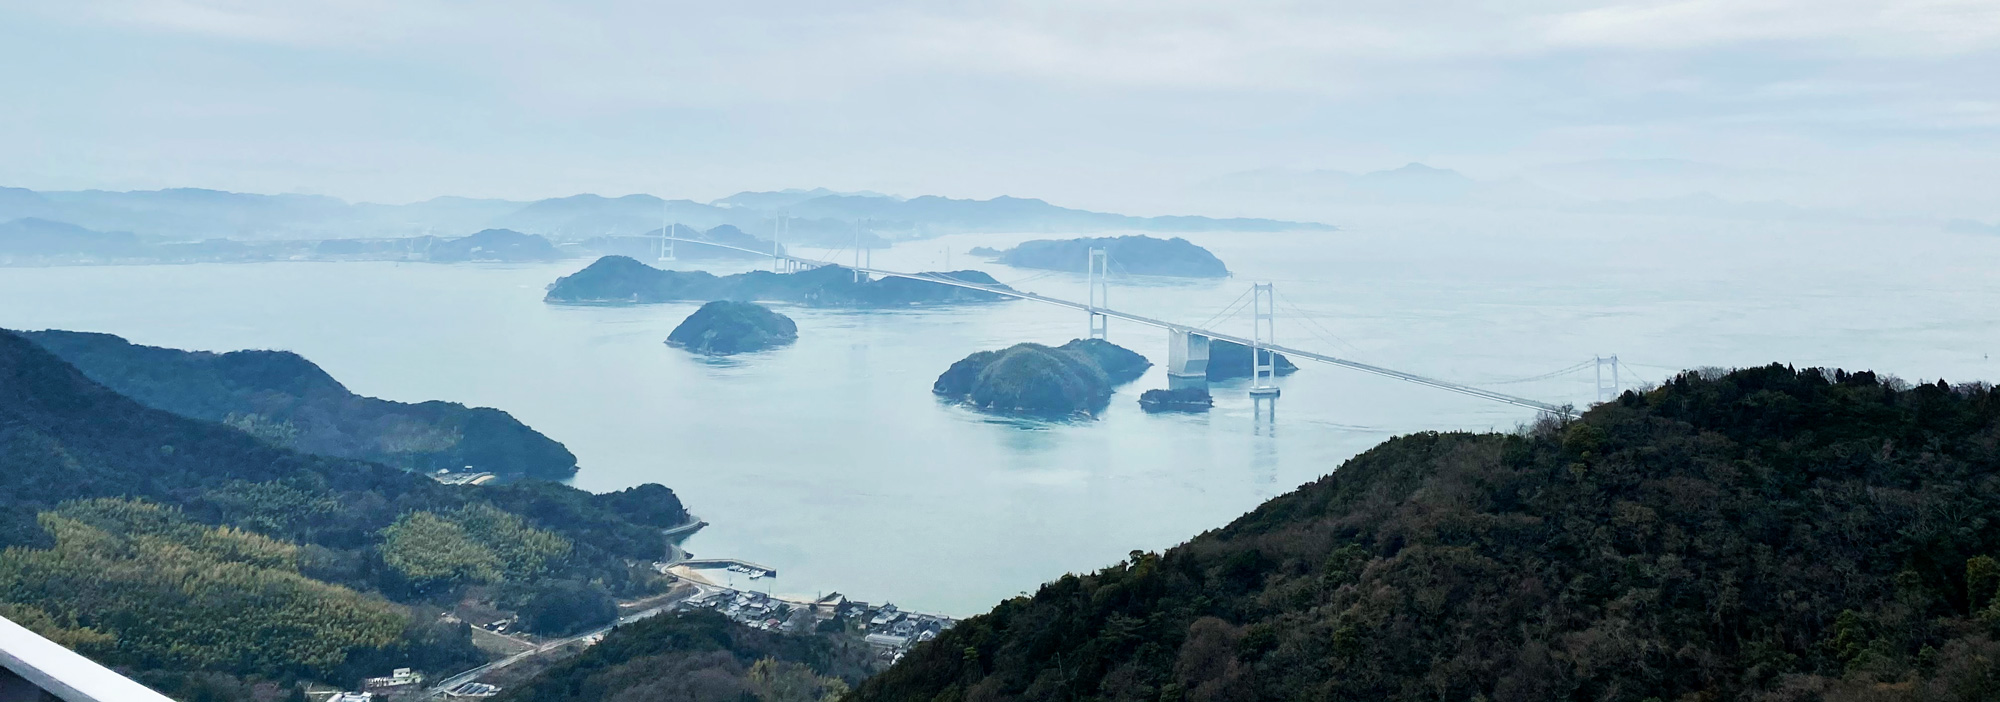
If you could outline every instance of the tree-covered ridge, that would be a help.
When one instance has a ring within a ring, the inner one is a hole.
[[[532,527],[559,532],[576,545],[575,567],[610,570],[623,559],[651,559],[664,552],[657,529],[686,522],[688,515],[671,490],[653,484],[601,496],[557,484],[532,481],[500,486],[444,486],[421,476],[377,464],[300,453],[266,443],[235,429],[148,408],[90,381],[74,368],[14,333],[0,331],[0,544],[43,542],[35,514],[73,498],[140,497],[180,507],[199,522],[255,528],[277,538],[335,549],[365,548],[378,542],[384,529],[408,512],[445,512],[481,502],[520,516]]]
[[[231,527],[209,527],[189,521],[176,510],[151,503],[102,498],[69,504],[41,515],[40,522],[54,541],[49,548],[11,547],[0,553],[0,597],[28,619],[24,624],[50,630],[85,653],[119,666],[274,675],[331,675],[355,652],[391,646],[412,622],[402,610],[386,601],[300,575],[298,546]]]
[[[528,527],[521,518],[486,504],[473,504],[442,514],[426,511],[408,513],[384,530],[381,551],[384,563],[408,581],[414,590],[428,592],[470,584],[495,583],[505,580],[528,581],[548,575],[566,562],[574,549],[571,541],[551,532]]]
[[[604,256],[578,272],[558,279],[549,289],[545,301],[561,303],[653,303],[675,301],[781,301],[821,307],[862,308],[1003,301],[1011,298],[1000,294],[922,280],[896,277],[855,279],[854,270],[832,264],[786,274],[761,271],[719,276],[703,271],[659,270],[627,256]],[[924,275],[1004,289],[998,281],[978,270],[928,272]]]
[[[786,635],[744,627],[713,611],[698,610],[653,617],[614,629],[600,643],[544,672],[524,685],[505,691],[497,702],[641,702],[659,699],[692,702],[832,702],[863,676],[868,653],[865,646],[845,648],[823,635]]]
[[[658,583],[643,564],[665,555],[661,529],[689,519],[672,490],[653,484],[601,496],[539,480],[496,486],[445,486],[422,476],[373,463],[297,453],[228,427],[153,409],[110,391],[34,343],[0,330],[0,542],[19,571],[0,593],[0,604],[37,629],[82,648],[107,642],[140,648],[113,662],[135,667],[141,679],[171,689],[225,690],[218,699],[238,699],[241,685],[216,675],[264,677],[307,675],[345,684],[396,666],[460,670],[476,659],[464,625],[400,614],[389,641],[340,638],[352,618],[314,619],[341,613],[354,593],[378,607],[391,600],[418,607],[454,602],[467,582],[422,577],[396,527],[414,520],[440,520],[487,557],[476,557],[510,596],[530,605],[557,597],[588,597],[591,605],[536,618],[554,628],[573,628],[578,613],[600,613],[606,593],[649,593]],[[326,645],[363,641],[340,658],[317,648],[296,667],[275,669],[255,651],[204,648],[229,643],[238,631],[271,638],[273,646],[307,630],[323,630]],[[230,606],[286,613],[291,624],[245,620],[256,612],[209,612]],[[197,657],[195,668],[145,652],[158,649]],[[80,612],[143,612],[108,624]],[[150,533],[139,545],[106,542]],[[207,626],[244,627],[212,632]]]
[[[1520,434],[1421,433],[1388,441],[1320,479],[1165,554],[1142,553],[1098,573],[1063,578],[963,623],[859,688],[852,700],[1249,700],[1989,700],[2000,696],[1999,606],[2000,571],[2000,393],[1985,385],[1904,385],[1869,374],[1771,366],[1721,374],[1683,374],[1650,393],[1628,393],[1572,422],[1546,422]]]
[[[365,460],[417,471],[473,469],[506,477],[567,478],[577,471],[576,459],[563,445],[531,429],[504,411],[437,401],[409,404],[356,395],[312,362],[288,351],[193,352],[134,344],[114,335],[50,330],[23,334],[84,372],[90,379],[148,406],[197,419],[225,423],[272,442],[304,452]]]

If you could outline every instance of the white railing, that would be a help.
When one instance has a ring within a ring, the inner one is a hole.
[[[169,698],[0,616],[0,664],[20,679],[66,702],[173,702]],[[0,685],[0,700],[31,700],[36,698],[7,687],[20,684],[9,679]]]

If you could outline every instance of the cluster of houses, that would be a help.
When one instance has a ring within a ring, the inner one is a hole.
[[[364,691],[336,692],[324,702],[386,702],[390,700],[413,698],[422,694],[423,675],[408,668],[397,668],[388,676],[364,679]],[[485,683],[467,682],[445,691],[445,699],[482,699],[494,696],[500,691],[499,687]]]
[[[842,598],[835,606],[836,616],[857,620],[868,644],[875,649],[877,655],[892,662],[901,658],[912,646],[933,639],[956,624],[955,620],[943,616],[902,610],[892,603],[885,603],[877,607],[861,602]]]
[[[795,632],[812,623],[813,619],[806,610],[764,593],[715,588],[681,601],[680,609],[712,609],[743,625],[770,631]]]
[[[896,660],[916,644],[931,640],[956,624],[955,620],[943,616],[902,610],[891,602],[876,606],[835,593],[809,603],[788,601],[760,592],[713,588],[679,603],[680,609],[712,609],[746,626],[777,632],[796,632],[810,630],[823,620],[836,619],[859,630],[878,656],[886,661]]]

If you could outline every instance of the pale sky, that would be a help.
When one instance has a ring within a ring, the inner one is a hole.
[[[1681,158],[1736,167],[1810,174],[1828,201],[1893,211],[2000,220],[2000,0],[1682,0],[1609,4],[1547,0],[1404,2],[1155,1],[893,2],[687,2],[484,0],[0,0],[0,184],[40,189],[202,187],[258,192],[315,192],[357,200],[403,202],[444,195],[532,198],[588,192],[710,199],[741,190],[810,187],[975,197],[1007,194],[1141,214],[1175,213],[1179,192],[1222,173],[1274,167],[1367,171],[1416,162],[1502,179],[1544,164],[1607,158]]]

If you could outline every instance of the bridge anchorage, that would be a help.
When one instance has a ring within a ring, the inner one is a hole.
[[[1093,251],[1091,283],[1093,291],[1086,303],[995,285],[959,280],[942,273],[913,273],[858,266],[854,270],[873,275],[909,279],[991,293],[1084,312],[1089,316],[1092,336],[1100,339],[1113,318],[1162,329],[1168,332],[1170,382],[1192,383],[1199,376],[1205,383],[1209,346],[1216,339],[1252,348],[1253,370],[1251,392],[1260,397],[1276,397],[1274,354],[1331,365],[1563,417],[1576,417],[1577,411],[1571,406],[1548,403],[1465,384],[1423,376],[1280,344],[1274,340],[1275,296],[1271,283],[1256,284],[1247,294],[1252,297],[1254,329],[1248,338],[1196,325],[1180,324],[1107,307],[1109,259]],[[775,269],[801,270],[836,264],[786,253],[775,242],[772,251],[761,251],[707,241],[674,238],[678,241],[773,257]]]

